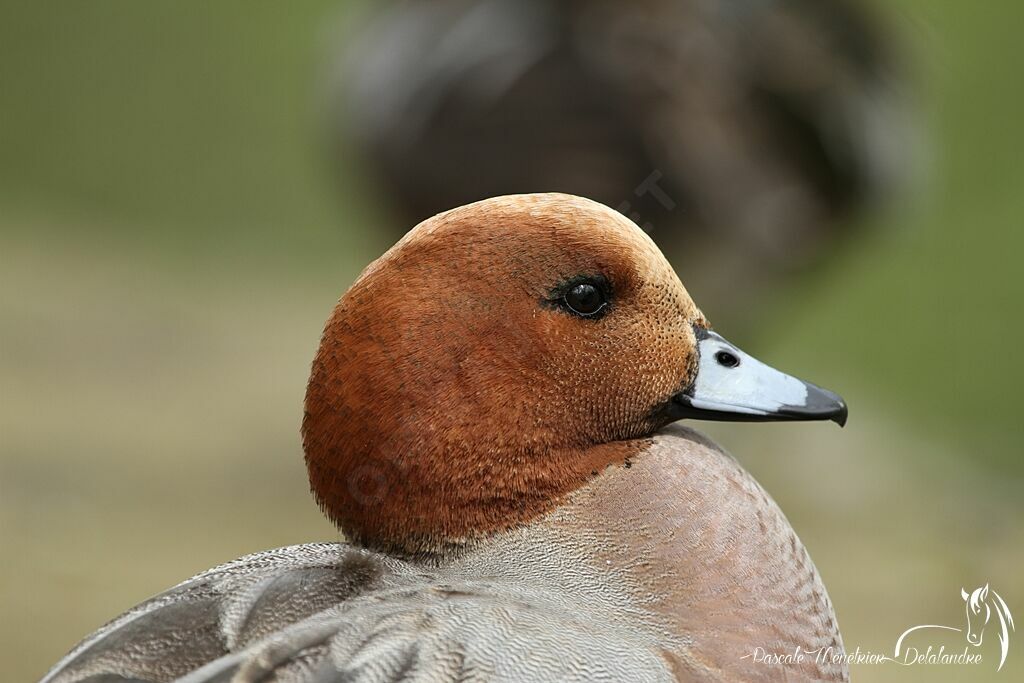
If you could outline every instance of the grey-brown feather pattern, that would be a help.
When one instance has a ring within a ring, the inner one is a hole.
[[[44,679],[44,683],[129,681],[202,683],[247,681],[316,682],[591,680],[669,681],[776,680],[786,676],[807,680],[847,680],[843,663],[812,662],[797,670],[753,666],[745,657],[756,645],[775,651],[833,649],[841,655],[843,647],[827,592],[797,536],[775,503],[732,458],[695,432],[674,427],[661,432],[630,467],[613,466],[575,493],[553,512],[527,526],[496,535],[459,554],[428,563],[408,561],[342,543],[309,544],[254,554],[205,572],[117,618],[78,646]]]
[[[669,680],[666,667],[655,651],[627,632],[596,620],[594,612],[564,597],[552,601],[550,589],[495,577],[458,580],[450,569],[414,565],[342,544],[311,544],[252,555],[208,571],[143,604],[103,628],[77,648],[45,679],[46,683],[111,680],[212,682],[217,681],[293,681],[506,680],[621,680],[627,673],[632,680]]]

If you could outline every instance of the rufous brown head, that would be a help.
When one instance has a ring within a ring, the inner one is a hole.
[[[719,419],[845,419],[845,406],[836,396],[762,365],[707,329],[708,323],[652,240],[627,218],[595,202],[559,193],[497,197],[448,211],[421,223],[363,272],[339,302],[326,325],[308,385],[302,432],[312,490],[325,513],[353,540],[371,547],[409,553],[428,552],[526,522],[552,508],[563,497],[610,464],[641,450],[644,438],[680,416]]]

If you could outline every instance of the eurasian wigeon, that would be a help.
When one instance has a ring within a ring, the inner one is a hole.
[[[768,367],[741,351],[713,331],[653,242],[635,224],[603,205],[567,194],[503,196],[450,210],[420,224],[360,275],[328,319],[309,380],[302,433],[312,491],[326,515],[340,527],[347,541],[293,546],[252,555],[209,570],[134,608],[87,638],[49,672],[46,683],[118,681],[677,680],[846,680],[843,648],[832,605],[814,565],[778,506],[737,462],[698,432],[670,424],[682,418],[745,420],[846,420],[846,406],[838,396]],[[767,653],[821,652],[782,668],[754,661],[756,647]]]

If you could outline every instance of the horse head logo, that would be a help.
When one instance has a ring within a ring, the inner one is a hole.
[[[991,617],[991,609],[986,601],[989,594],[989,587],[987,583],[984,587],[976,589],[969,594],[961,587],[961,596],[966,604],[967,625],[966,632],[967,641],[972,645],[980,646],[982,642],[984,629]]]
[[[1007,605],[1000,595],[987,584],[970,592],[961,587],[961,597],[965,603],[967,623],[965,629],[935,624],[924,624],[909,628],[898,638],[895,649],[895,656],[898,658],[903,650],[903,642],[911,633],[923,629],[935,629],[960,632],[964,632],[968,643],[976,647],[982,644],[985,630],[994,616],[999,628],[997,636],[1000,647],[1000,658],[997,670],[1001,670],[1007,656],[1009,643],[1009,633],[1015,629],[1012,616]]]
[[[983,641],[984,631],[994,613],[998,620],[1000,629],[998,635],[1001,651],[1000,670],[1008,652],[1009,632],[1015,629],[1012,616],[1004,600],[987,584],[968,593],[965,589],[961,588],[961,596],[964,601],[967,620],[967,625],[965,630],[968,643],[974,646],[980,646]]]

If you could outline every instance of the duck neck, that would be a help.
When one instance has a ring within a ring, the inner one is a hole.
[[[349,439],[340,447],[322,446],[312,438],[317,432],[306,419],[306,458],[312,490],[325,514],[336,523],[350,541],[369,548],[411,558],[426,559],[448,556],[494,534],[530,523],[555,509],[566,497],[614,463],[625,463],[643,447],[640,441],[617,442],[588,447],[513,444],[473,440],[472,446],[457,439],[433,438],[427,443],[399,443],[394,439]]]

